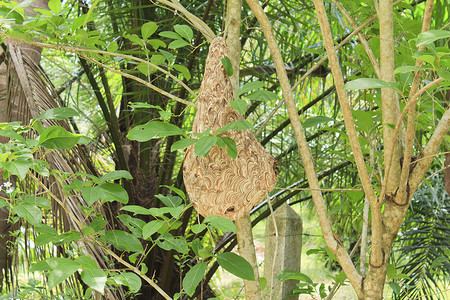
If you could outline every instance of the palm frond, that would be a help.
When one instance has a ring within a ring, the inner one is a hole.
[[[45,111],[59,106],[58,95],[49,79],[39,66],[40,49],[8,41],[8,47],[5,60],[8,79],[6,93],[5,114],[0,117],[0,121],[4,122],[19,121],[25,124],[29,123],[31,118],[35,118]],[[83,226],[89,225],[90,220],[80,208],[85,205],[84,200],[78,195],[73,194],[67,197],[63,187],[70,184],[69,180],[58,180],[52,177],[45,179],[36,176],[40,181],[39,186],[34,182],[24,184],[33,192],[37,192],[36,187],[52,196],[52,224],[56,229],[61,231],[74,230],[80,232]],[[58,150],[48,153],[41,153],[39,159],[46,160],[53,169],[66,173],[73,174],[77,172],[90,172],[90,158],[86,155],[87,151],[80,146],[67,150]],[[104,257],[108,256],[104,250],[89,243],[83,243],[80,248],[84,249],[85,253],[95,260],[100,268],[104,269],[108,267]],[[61,126],[67,130],[72,131],[68,122],[64,120],[42,120],[43,128],[55,125]],[[123,289],[106,290],[106,299],[123,299]],[[51,249],[42,253],[52,253]]]
[[[409,217],[405,222],[403,226],[397,242],[401,249],[395,250],[396,264],[402,273],[408,275],[411,279],[402,279],[399,283],[403,288],[401,294],[395,295],[395,299],[439,299],[442,294],[450,274],[449,250],[450,248],[450,229],[448,221],[448,216],[450,209],[450,197],[444,192],[444,185],[441,177],[435,177],[430,184],[417,191],[413,198],[411,205],[411,212]]]

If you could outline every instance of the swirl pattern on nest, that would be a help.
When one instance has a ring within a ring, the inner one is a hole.
[[[237,158],[233,161],[226,152],[226,150],[215,145],[205,157],[199,158],[194,154],[194,145],[187,148],[183,169],[183,175],[186,189],[195,209],[203,216],[216,215],[234,220],[244,213],[248,212],[266,197],[266,192],[270,192],[275,186],[277,179],[277,175],[274,168],[275,160],[259,143],[250,130],[230,130],[220,135],[230,137],[236,142],[237,150]],[[203,132],[210,127],[213,132],[232,122],[244,120],[243,116],[238,113],[229,103],[234,97],[231,83],[220,60],[229,54],[224,38],[218,37],[212,41],[206,62],[204,77],[200,89],[197,111],[194,121],[193,128],[194,133]]]

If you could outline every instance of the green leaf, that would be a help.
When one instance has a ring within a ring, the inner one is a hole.
[[[59,126],[52,126],[44,130],[39,138],[38,146],[39,145],[49,149],[67,149],[71,148],[77,144],[80,139],[82,135],[69,132],[65,129]]]
[[[128,194],[124,188],[117,184],[111,183],[104,183],[96,187],[98,191],[99,195],[99,197],[102,203],[116,201],[124,204],[128,203],[129,199]]]
[[[204,275],[207,268],[207,264],[204,262],[200,262],[202,263],[198,263],[191,268],[186,274],[182,282],[182,285],[184,290],[189,296],[193,295],[197,286],[201,281],[202,280]]]
[[[143,62],[142,62],[137,65],[137,69],[143,74],[146,76],[147,76],[155,72],[156,70],[156,69]]]
[[[177,207],[181,205],[182,204],[182,200],[180,197],[172,195],[166,195],[168,196],[160,195],[155,195],[155,197],[159,199],[168,207]]]
[[[204,224],[196,224],[191,227],[192,233],[193,231],[196,235],[197,234],[201,232],[206,229],[206,225]]]
[[[389,285],[392,289],[395,295],[396,293],[396,295],[399,294],[401,292],[401,288],[399,284],[395,282],[389,282]]]
[[[124,272],[119,274],[114,277],[114,281],[118,284],[123,285],[128,287],[132,293],[136,293],[140,290],[142,283],[140,277],[133,273],[129,272]]]
[[[85,255],[83,255],[79,257],[74,260],[79,264],[82,269],[98,269],[98,267],[96,261],[90,257]]]
[[[188,26],[186,25],[174,25],[174,29],[177,34],[178,32],[178,34],[189,42],[193,39],[193,33],[192,29]]]
[[[27,195],[22,199],[23,201],[23,202],[31,205],[35,205],[42,208],[47,209],[51,209],[51,204],[49,200],[43,197],[33,196]]]
[[[430,269],[433,269],[441,265],[444,265],[442,264],[448,262],[449,259],[447,257],[443,256],[440,256],[438,257],[434,260],[433,261],[430,267]]]
[[[146,239],[150,238],[151,236],[159,230],[161,229],[161,228],[165,223],[164,221],[160,220],[153,220],[144,225],[143,230],[143,238]]]
[[[199,140],[197,139],[190,138],[186,138],[175,142],[175,144],[174,142],[171,148],[171,151],[174,151],[187,148],[188,147],[193,144],[194,144]]]
[[[143,253],[143,247],[140,241],[133,235],[127,232],[120,230],[110,230],[105,232],[105,237],[116,249],[120,251],[136,252]]]
[[[48,288],[51,289],[55,286],[61,283],[72,275],[76,271],[80,268],[79,264],[71,259],[65,258],[50,258],[46,260],[49,266],[52,271],[49,273],[48,280]]]
[[[334,119],[324,116],[314,116],[316,117],[311,117],[305,120],[304,124],[303,122],[303,126],[306,130],[306,128],[314,127],[320,124],[325,124],[329,122],[334,121]]]
[[[104,182],[107,181],[111,181],[120,179],[124,178],[130,180],[134,178],[132,176],[128,171],[124,170],[114,170],[116,171],[112,171],[104,175],[100,178],[100,181]]]
[[[158,25],[154,22],[146,22],[148,23],[144,23],[141,28],[141,33],[144,40],[148,39],[149,37],[155,33],[158,28]]]
[[[140,214],[143,215],[151,215],[151,214],[150,210],[145,208],[141,206],[133,205],[127,205],[129,206],[124,206],[120,209],[122,210],[132,212],[134,213],[134,215]]]
[[[153,139],[161,138],[169,136],[184,135],[184,132],[178,127],[172,124],[158,121],[152,121],[144,125],[137,126],[130,130],[127,136],[128,139],[143,142]]]
[[[163,109],[159,106],[153,105],[143,102],[129,102],[129,107],[134,110],[137,109],[154,109],[161,110]]]
[[[51,11],[55,14],[58,14],[61,9],[61,1],[59,0],[51,0],[48,2],[48,6]]]
[[[35,242],[34,240],[36,246],[39,247],[43,246],[58,240],[57,235],[58,234],[53,234],[45,232],[40,234],[35,238]]]
[[[210,223],[210,225],[224,232],[226,232],[230,231],[236,233],[236,227],[234,223],[230,220],[226,218],[220,217],[215,215],[211,215],[204,219],[205,224],[206,223]]]
[[[194,150],[195,154],[199,157],[202,157],[207,155],[207,154],[210,150],[216,143],[217,141],[217,137],[215,136],[206,136],[200,138],[195,145]]]
[[[164,32],[160,32],[159,35],[165,37],[177,40],[182,38],[176,33],[171,31],[162,31]]]
[[[450,31],[446,30],[430,30],[419,34],[416,40],[416,46],[430,44],[439,39],[443,39],[450,38]]]
[[[255,81],[251,82],[248,82],[238,89],[237,96],[235,97],[237,97],[250,91],[256,90],[262,88],[264,85],[264,83],[260,81]]]
[[[151,45],[154,49],[154,50],[158,50],[160,48],[164,48],[168,45],[162,41],[158,39],[151,39],[146,42]]]
[[[225,69],[227,76],[231,77],[233,74],[233,68],[230,60],[229,57],[226,56],[221,59],[222,64]]]
[[[247,101],[246,101],[243,99],[238,99],[230,101],[230,105],[235,109],[242,115],[244,115],[247,110]]]
[[[114,41],[110,43],[107,48],[107,51],[112,53],[116,53],[117,52],[119,48],[117,43],[118,42]]]
[[[42,218],[42,214],[41,209],[34,205],[23,203],[25,204],[19,204],[15,206],[14,207],[14,212],[20,217],[26,219],[29,223],[33,225],[37,225],[41,222]]]
[[[96,201],[100,199],[99,191],[98,191],[97,187],[83,187],[81,190],[81,191],[83,198],[90,207],[95,201]]]
[[[241,130],[252,129],[252,125],[247,121],[243,120],[241,121],[236,121],[228,124],[219,129],[215,132],[215,136],[216,135],[220,134],[229,130]]]
[[[13,130],[1,129],[0,130],[0,136],[4,136],[13,139],[15,139],[21,142],[25,143],[25,138],[20,135],[14,131]]]
[[[374,88],[392,88],[398,90],[396,91],[400,91],[400,87],[397,83],[393,82],[386,82],[378,79],[372,78],[358,78],[360,79],[353,80],[349,82],[348,82],[344,85],[344,89],[349,90],[371,89]]]
[[[304,274],[300,272],[288,270],[284,270],[281,272],[283,273],[276,277],[283,281],[288,280],[296,280],[307,283],[308,284],[313,284],[313,282],[311,278]]]
[[[170,49],[175,49],[187,46],[187,45],[191,45],[189,43],[184,40],[178,39],[173,41],[168,45],[169,50]]]
[[[167,188],[179,195],[183,200],[186,200],[186,196],[184,192],[182,190],[172,186],[162,185],[162,186]]]
[[[1,162],[0,165],[8,171],[11,175],[15,175],[19,177],[19,178],[23,180],[26,176],[31,165],[31,162],[27,160],[22,160],[17,159],[17,160],[6,162]]]
[[[175,56],[171,53],[167,51],[160,49],[159,51],[162,55],[167,61],[170,64],[168,65],[172,65],[173,64],[175,60]]]
[[[371,128],[372,128],[373,122],[373,117],[376,113],[369,111],[364,111],[356,110],[352,112],[352,113],[356,120],[357,120],[357,124],[360,129],[365,133],[369,133]]]
[[[104,228],[107,224],[107,222],[105,220],[101,219],[95,219],[90,223],[90,227],[91,227],[96,231],[98,231]]]
[[[185,66],[181,65],[173,65],[173,68],[181,73],[186,80],[190,80],[191,79],[191,75],[189,71]]]
[[[86,269],[81,272],[81,278],[83,282],[91,288],[103,294],[104,293],[104,289],[107,279],[106,273],[103,270],[99,269]]]
[[[397,270],[392,264],[388,264],[387,271],[386,275],[387,275],[388,278],[395,278],[395,277],[397,274]]]
[[[157,240],[157,244],[163,249],[168,251],[173,250],[175,250],[180,253],[185,254],[189,252],[189,248],[187,243],[185,239],[181,238],[176,238],[170,235],[166,234],[167,235],[160,236],[159,240]]]
[[[236,276],[245,280],[249,280],[254,281],[255,279],[254,272],[252,267],[249,262],[242,257],[234,253],[230,252],[225,252],[217,255],[217,261],[219,265],[227,271]]]
[[[337,275],[336,276],[335,278],[336,282],[340,283],[344,282],[347,278],[346,274],[344,274],[346,273],[342,271],[342,272]]]
[[[42,272],[47,271],[51,269],[46,260],[41,260],[43,261],[39,261],[31,266],[30,269],[31,272]]]
[[[74,109],[67,107],[55,107],[57,108],[50,109],[40,114],[36,119],[37,120],[47,119],[62,120],[79,115]]]
[[[234,140],[228,137],[218,137],[217,144],[219,147],[224,148],[226,147],[226,151],[227,153],[233,160],[236,159],[237,155],[237,148],[236,144]]]
[[[325,290],[325,285],[326,284],[322,283],[319,288],[319,293],[321,298],[323,299],[327,297],[326,288]]]
[[[394,71],[394,74],[400,74],[413,72],[420,69],[419,68],[418,66],[402,66],[398,68],[397,67]]]
[[[32,166],[31,164],[32,169],[41,175],[45,177],[51,176],[50,175],[49,166],[48,162],[37,159],[34,159],[33,162]]]
[[[265,90],[258,90],[247,95],[246,97],[251,100],[258,101],[269,101],[276,100],[279,98],[277,94],[273,92]]]

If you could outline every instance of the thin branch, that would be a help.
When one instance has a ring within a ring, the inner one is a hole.
[[[108,254],[115,258],[118,262],[122,264],[138,275],[142,278],[148,283],[161,295],[166,299],[168,300],[172,300],[172,298],[168,295],[151,279],[140,271],[139,269],[132,265],[127,262],[112,251],[106,247],[102,247]],[[102,246],[104,245],[99,245]]]
[[[196,104],[180,98],[169,93],[140,78],[121,71],[116,70],[116,69],[106,65],[86,55],[81,54],[83,58],[90,61],[95,64],[104,68],[111,72],[115,73],[122,76],[136,81],[140,83],[169,98],[173,100],[177,101],[186,105],[196,107]]]
[[[357,26],[353,19],[347,11],[341,4],[341,3],[336,0],[332,0],[332,1],[342,14],[348,21],[354,30],[357,34],[362,46],[363,46],[370,61],[378,78],[382,77],[381,76],[379,66],[377,62],[377,60],[366,39],[364,35],[361,31],[357,31]]]
[[[424,92],[433,87],[440,84],[440,83],[444,81],[444,79],[443,78],[439,78],[428,84],[422,88],[416,93],[414,95],[411,99],[409,99],[404,108],[400,116],[397,121],[393,134],[394,137],[398,137],[399,133],[400,132],[403,120],[406,114],[409,110],[410,106],[415,105],[416,101]],[[386,162],[388,166],[386,169],[385,175],[380,195],[384,195],[386,191],[387,183],[387,178],[389,177],[391,169],[390,168],[391,162]],[[395,147],[395,144],[391,144],[391,150],[389,151],[393,152],[393,147]],[[393,158],[391,155],[390,159],[392,160]]]
[[[396,202],[402,204],[406,204],[409,200],[406,194],[411,161],[413,150],[413,144],[415,136],[416,104],[417,100],[414,100],[414,103],[409,106],[408,113],[408,117],[406,138],[405,145],[405,152],[403,158],[403,164],[401,172],[399,188]],[[434,0],[427,0],[423,20],[421,33],[425,32],[429,30],[432,17],[432,11]],[[420,68],[415,72],[413,82],[411,86],[409,97],[412,98],[418,90],[420,82],[421,72],[421,68],[423,61],[417,60],[415,65]],[[417,51],[422,51],[426,48],[424,45],[420,45]]]
[[[345,90],[343,89],[344,81],[332,37],[330,26],[329,26],[323,2],[316,0],[314,2],[322,33],[324,42],[324,45],[327,52],[334,79],[339,102],[341,107],[345,125],[351,147],[362,185],[368,198],[370,203],[376,203],[376,196],[373,190],[358,138],[353,119],[352,112]]]
[[[183,99],[181,99],[158,88],[147,82],[135,76],[121,72],[110,67],[105,67],[105,65],[91,58],[88,58],[85,53],[94,53],[113,56],[120,57],[126,59],[133,60],[137,62],[146,64],[150,67],[154,68],[170,77],[184,88],[192,95],[197,99],[198,97],[190,88],[179,79],[172,74],[166,70],[145,60],[129,55],[122,54],[118,53],[107,52],[107,51],[82,48],[67,46],[50,44],[32,41],[11,36],[4,33],[0,31],[0,35],[10,40],[14,40],[28,44],[50,49],[59,50],[75,53],[81,55],[86,59],[88,59],[94,63],[101,65],[112,72],[134,80],[139,82],[158,92],[159,93],[163,94],[171,99],[175,100],[189,106],[196,107],[196,104]]]
[[[411,197],[416,190],[423,179],[433,160],[436,153],[443,141],[450,128],[450,106],[445,112],[442,117],[426,146],[422,152],[420,158],[415,166],[414,166],[409,178],[409,187],[408,196]]]
[[[312,156],[309,149],[304,132],[299,119],[296,106],[282,58],[281,53],[272,30],[272,26],[259,3],[257,0],[247,0],[248,4],[254,13],[260,24],[265,36],[270,49],[271,54],[274,61],[283,95],[293,128],[294,134],[298,144],[308,182],[313,190],[311,191],[321,227],[327,245],[339,260],[344,270],[352,285],[359,295],[362,296],[361,285],[362,278],[358,273],[342,243],[333,233],[330,221],[328,217],[325,202],[320,191],[317,190],[320,186],[317,176]]]

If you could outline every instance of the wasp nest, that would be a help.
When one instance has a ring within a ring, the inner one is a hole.
[[[195,155],[193,145],[187,149],[183,168],[184,183],[189,196],[196,210],[203,216],[216,215],[234,220],[244,213],[248,212],[266,197],[266,193],[273,189],[277,180],[277,173],[274,167],[275,160],[260,144],[250,130],[229,130],[221,135],[231,138],[236,142],[237,150],[237,157],[234,161],[226,152],[226,150],[215,145],[205,157],[200,158]],[[193,126],[193,133],[203,132],[210,128],[214,132],[220,128],[232,122],[244,120],[243,116],[232,107],[229,102],[234,99],[231,82],[222,64],[221,59],[229,54],[224,38],[218,37],[212,41],[206,62],[204,77],[200,89],[197,110]]]

